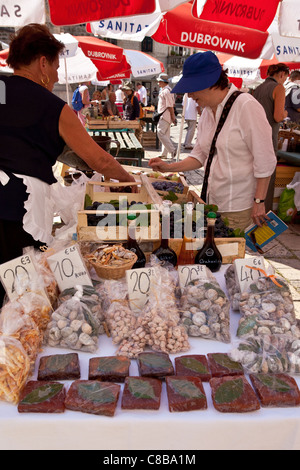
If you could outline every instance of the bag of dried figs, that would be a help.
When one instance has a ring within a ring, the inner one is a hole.
[[[182,289],[182,293],[180,305],[181,317],[182,324],[184,325],[189,336],[198,337],[229,343],[231,339],[230,334],[230,303],[221,287],[216,279],[211,278],[191,281],[187,286]]]
[[[254,282],[250,284],[248,289],[241,294],[239,305],[241,316],[238,327],[237,336],[242,337],[249,335],[255,335],[260,336],[277,334],[290,336],[295,339],[300,339],[300,332],[295,315],[293,299],[287,282],[281,277],[277,275],[263,275]]]
[[[82,286],[77,286],[77,292],[71,298],[62,302],[58,308],[52,314],[45,333],[44,343],[50,346],[66,348],[88,352],[95,352],[98,347],[99,322],[85,302],[82,301]]]

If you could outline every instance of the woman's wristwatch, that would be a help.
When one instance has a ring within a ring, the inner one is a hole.
[[[264,199],[254,198],[254,202],[258,204],[261,203],[263,203],[265,200]]]

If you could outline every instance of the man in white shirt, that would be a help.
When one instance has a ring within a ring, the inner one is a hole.
[[[147,92],[146,88],[141,84],[143,83],[138,82],[137,85],[137,89],[140,97],[140,101],[143,106],[147,106]]]
[[[200,109],[196,102],[191,98],[190,97],[187,99],[187,103],[184,117],[187,124],[187,132],[185,137],[184,146],[185,149],[193,149],[192,141],[194,136],[197,125],[197,121],[198,113],[200,114]]]
[[[159,113],[163,113],[158,122],[157,127],[157,134],[160,141],[162,145],[162,158],[167,158],[170,152],[172,160],[176,154],[176,149],[172,141],[170,136],[170,132],[171,124],[175,122],[176,118],[174,110],[175,100],[174,95],[170,92],[172,91],[169,85],[168,86],[169,80],[167,74],[163,73],[157,77],[158,84],[160,88],[157,111]]]
[[[223,218],[228,218],[230,227],[244,229],[253,222],[261,226],[267,217],[264,202],[271,176],[276,166],[277,161],[272,142],[272,133],[263,108],[250,94],[242,93],[234,102],[216,142],[216,151],[213,158],[208,182],[208,197],[206,203],[216,204]],[[194,148],[187,158],[181,161],[168,164],[159,158],[150,159],[150,166],[155,170],[166,172],[194,170],[206,165],[214,135],[225,104],[233,92],[238,89],[233,85],[230,86],[227,75],[223,70],[215,54],[209,51],[190,56],[184,63],[183,76],[173,89],[172,93],[182,93],[187,92],[203,110],[198,126],[197,142]]]

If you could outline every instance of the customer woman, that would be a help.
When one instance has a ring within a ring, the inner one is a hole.
[[[51,169],[66,144],[94,170],[105,175],[121,181],[135,181],[113,157],[96,144],[83,127],[73,111],[66,103],[52,93],[54,83],[58,81],[59,54],[65,47],[49,31],[45,25],[31,24],[20,29],[11,43],[7,62],[14,71],[14,75],[7,77],[1,76],[5,91],[5,104],[0,107],[0,140],[1,144],[0,165],[0,264],[22,255],[23,248],[27,246],[39,246],[48,237],[43,228],[43,221],[36,218],[36,214],[46,212],[46,202],[50,192],[50,185],[57,182]],[[31,222],[24,231],[23,224],[25,215]],[[29,204],[29,199],[34,200],[35,204]]]
[[[250,94],[242,93],[235,100],[216,141],[216,149],[212,162],[208,182],[207,197],[205,202],[217,205],[223,218],[228,218],[230,227],[244,229],[253,222],[259,225],[265,222],[266,215],[264,202],[270,177],[276,165],[276,159],[273,148],[271,130],[262,107]],[[209,51],[192,55],[185,61],[183,69],[183,76],[173,89],[172,93],[188,93],[188,96],[194,99],[199,107],[204,108],[198,124],[197,142],[188,157],[181,161],[168,164],[159,158],[150,159],[150,166],[155,170],[166,172],[195,170],[203,166],[206,168],[213,138],[217,129],[223,109],[232,95],[237,89],[233,84],[229,84],[227,74],[223,70],[215,54]]]
[[[275,154],[277,154],[278,146],[278,135],[281,122],[288,116],[288,112],[285,109],[285,89],[283,85],[289,75],[289,68],[283,63],[276,64],[272,64],[268,69],[267,74],[268,75],[265,81],[255,89],[253,95],[263,107],[265,111],[267,119],[272,129],[272,138]],[[276,174],[276,169],[271,176],[265,202],[266,210],[268,211],[272,209]]]

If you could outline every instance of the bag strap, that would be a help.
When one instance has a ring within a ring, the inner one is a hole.
[[[208,180],[212,161],[215,154],[217,138],[225,122],[231,108],[236,98],[243,92],[239,91],[235,91],[229,98],[225,104],[223,111],[219,120],[215,134],[213,138],[208,158],[205,171],[204,179],[201,194],[201,198],[205,203],[207,196]]]

